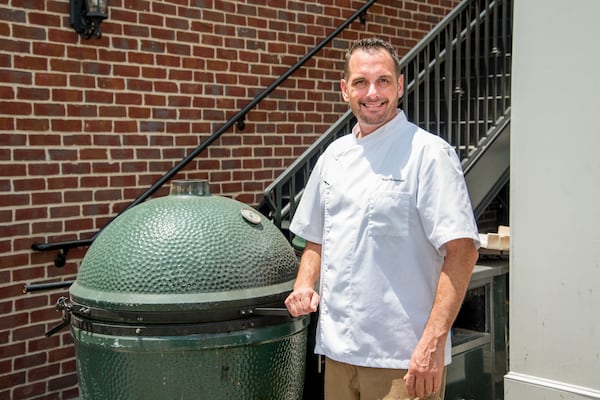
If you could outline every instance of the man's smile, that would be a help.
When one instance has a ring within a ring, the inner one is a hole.
[[[371,109],[376,108],[384,107],[386,105],[387,101],[379,101],[377,102],[365,102],[361,103],[363,107]]]

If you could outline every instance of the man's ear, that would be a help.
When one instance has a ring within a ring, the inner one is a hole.
[[[342,92],[342,96],[344,101],[348,102],[349,100],[348,90],[346,82],[343,78],[340,83],[341,90]]]
[[[403,96],[404,88],[404,77],[403,75],[399,75],[398,82],[398,98],[400,98]]]

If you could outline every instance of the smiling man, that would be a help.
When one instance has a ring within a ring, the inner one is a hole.
[[[360,129],[358,133],[359,138],[367,135],[395,117],[398,113],[397,107],[398,99],[403,95],[403,78],[392,54],[387,52],[385,47],[376,47],[380,42],[374,41],[370,45],[350,52],[345,65],[344,78],[341,82],[342,98],[347,102],[359,122]]]
[[[451,360],[450,329],[464,297],[477,256],[478,233],[459,160],[454,150],[446,142],[408,122],[403,112],[397,108],[404,84],[396,51],[389,43],[373,38],[356,41],[347,52],[341,88],[342,94],[358,121],[352,132],[331,144],[318,161],[310,177],[289,229],[307,241],[293,290],[285,302],[292,316],[304,315],[320,309],[315,352],[326,356],[325,373],[325,400],[426,399],[444,399],[445,367]]]

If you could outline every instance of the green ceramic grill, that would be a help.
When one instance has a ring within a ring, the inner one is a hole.
[[[283,308],[283,301],[292,288],[297,270],[297,258],[291,246],[277,227],[251,207],[229,198],[211,195],[206,181],[173,181],[169,196],[149,200],[126,211],[108,225],[97,237],[84,257],[76,280],[70,289],[71,330],[74,337],[81,399],[301,399],[304,380],[307,318],[291,318]]]

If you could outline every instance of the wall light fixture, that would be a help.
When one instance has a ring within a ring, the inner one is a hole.
[[[70,23],[74,30],[83,37],[89,39],[92,35],[99,39],[102,34],[100,27],[101,22],[108,17],[108,0],[70,0]]]

